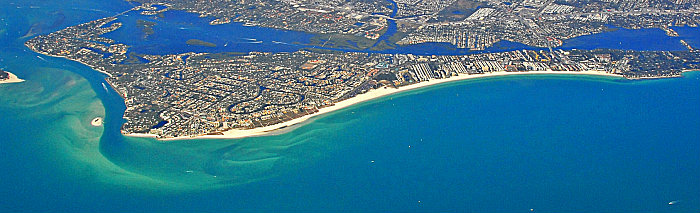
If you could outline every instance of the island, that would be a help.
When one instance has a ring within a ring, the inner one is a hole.
[[[204,41],[202,40],[194,39],[190,39],[186,41],[187,46],[188,45],[197,46],[212,47],[216,47],[217,45],[213,43]]]
[[[607,49],[581,50],[556,49],[562,39],[603,31],[610,22],[622,26],[666,27],[674,23],[695,25],[698,19],[692,7],[685,4],[671,4],[666,8],[648,7],[641,4],[608,6],[612,12],[575,1],[545,1],[529,0],[514,4],[433,0],[410,4],[397,2],[399,14],[407,19],[398,29],[417,27],[400,35],[404,38],[381,40],[388,46],[440,41],[446,37],[457,46],[480,50],[499,40],[514,40],[546,49],[526,49],[458,55],[426,55],[371,53],[312,48],[291,52],[209,53],[192,53],[153,55],[130,52],[130,46],[102,36],[122,27],[121,14],[84,23],[30,39],[24,44],[31,50],[49,56],[62,57],[79,62],[107,75],[106,80],[125,101],[124,123],[120,130],[124,135],[155,137],[159,139],[234,138],[268,134],[300,123],[314,116],[340,109],[357,103],[398,92],[446,82],[483,77],[530,74],[604,75],[630,79],[679,77],[683,71],[696,70],[700,67],[700,54],[687,44],[687,51],[642,51]],[[206,7],[211,3],[220,3],[225,1],[196,2],[175,0],[164,2],[149,1],[132,9],[149,13],[154,10],[151,4],[162,4],[174,9],[197,8],[191,11],[204,11],[218,18],[284,29],[379,39],[386,31],[382,24],[392,19],[380,13],[394,13],[376,5],[386,5],[378,1],[351,1],[358,10],[339,10],[316,5],[287,2],[252,1],[253,9],[243,10],[236,4],[223,4],[218,7]],[[463,7],[481,5],[469,15],[439,18],[440,11],[456,2]],[[375,30],[356,26],[357,21],[372,22]],[[287,15],[268,16],[272,11],[291,11]],[[503,17],[506,12],[517,17],[500,20],[493,17]],[[437,18],[437,22],[460,22],[441,26],[431,21]],[[346,29],[348,23],[359,28]],[[478,26],[478,30],[472,31],[472,26]],[[362,15],[370,11],[375,15]],[[644,16],[649,11],[655,15]]]
[[[142,31],[143,35],[144,38],[148,38],[151,35],[155,33],[155,30],[152,28],[158,24],[156,23],[151,21],[141,20],[137,20],[137,22],[136,26]]]
[[[19,78],[15,75],[14,74],[0,69],[0,84],[11,83],[16,83],[23,82],[24,80]]]
[[[102,126],[103,124],[103,118],[99,117],[96,117],[91,120],[91,125],[97,127]]]

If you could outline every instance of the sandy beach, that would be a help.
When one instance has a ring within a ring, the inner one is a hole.
[[[3,80],[0,81],[0,84],[7,83],[16,83],[23,82],[24,80],[19,78],[15,75],[13,73],[7,72],[9,75],[9,79]]]
[[[338,110],[360,103],[389,95],[402,92],[439,84],[469,79],[516,75],[539,75],[544,74],[583,75],[609,76],[612,77],[625,78],[621,75],[599,71],[582,71],[578,72],[560,71],[531,71],[529,72],[494,72],[482,74],[476,74],[472,75],[462,74],[443,79],[435,79],[397,88],[381,88],[372,90],[349,99],[338,102],[331,106],[321,108],[316,113],[273,125],[251,129],[235,129],[224,131],[217,135],[209,135],[187,136],[171,138],[161,138],[158,140],[206,139],[228,139],[250,137],[279,134],[283,133],[301,125],[306,121],[317,116],[332,112]],[[153,134],[147,134],[139,133],[137,134],[126,134],[127,136],[140,137],[157,137]]]
[[[92,120],[91,121],[91,125],[96,127],[104,125],[103,124],[103,118],[99,117],[97,117]]]

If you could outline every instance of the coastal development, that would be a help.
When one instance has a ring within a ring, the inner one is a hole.
[[[371,48],[375,49],[388,48],[393,46],[434,42],[450,43],[458,47],[473,50],[483,50],[500,41],[516,42],[536,47],[557,47],[562,45],[564,40],[621,28],[633,29],[648,28],[658,28],[666,31],[668,35],[678,36],[671,26],[698,26],[699,17],[698,0],[517,0],[510,1],[494,0],[360,0],[334,1],[302,0],[245,0],[240,2],[223,0],[197,1],[181,0],[133,0],[144,5],[160,5],[168,8],[159,10],[151,6],[143,14],[156,15],[169,9],[182,10],[199,14],[203,17],[217,18],[210,24],[224,24],[232,22],[238,22],[272,28],[306,32],[318,35],[317,43],[329,46],[362,49]],[[378,41],[394,24],[397,32],[385,41]],[[348,45],[346,40],[353,41],[356,45]],[[378,46],[375,42],[382,42]]]
[[[361,39],[373,40],[385,33],[389,21],[395,21],[402,38],[384,42],[387,46],[428,42],[450,42],[461,48],[484,49],[501,40],[510,40],[548,49],[520,50],[460,55],[423,55],[350,52],[310,48],[292,52],[208,53],[192,53],[153,55],[132,52],[129,45],[101,36],[123,27],[118,15],[89,22],[30,39],[24,45],[38,53],[77,61],[107,75],[107,81],[124,99],[126,106],[122,133],[128,135],[146,135],[164,139],[210,136],[240,137],[254,135],[289,126],[315,115],[395,92],[443,82],[478,77],[515,74],[591,74],[617,76],[631,79],[677,77],[684,71],[698,69],[700,65],[700,54],[686,43],[687,51],[638,51],[607,49],[585,50],[566,50],[553,48],[561,45],[561,40],[607,30],[609,24],[628,28],[656,27],[671,31],[670,25],[696,25],[698,18],[693,1],[683,0],[652,4],[647,1],[608,1],[585,4],[580,1],[548,1],[528,0],[516,2],[484,1],[425,1],[415,2],[399,1],[388,4],[382,1],[319,2],[275,1],[252,0],[242,5],[216,1],[199,2],[176,1],[148,2],[131,10],[153,16],[168,9],[185,10],[217,18],[210,24],[225,24],[232,21],[250,23],[261,26],[325,34],[349,35]],[[456,7],[476,7],[469,15],[454,13]],[[166,5],[164,10],[153,5]]]

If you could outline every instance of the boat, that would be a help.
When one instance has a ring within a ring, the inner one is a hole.
[[[109,92],[105,84],[106,83],[102,83],[102,87],[104,88],[106,92]]]

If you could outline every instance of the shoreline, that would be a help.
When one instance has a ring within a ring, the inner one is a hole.
[[[0,80],[0,84],[14,83],[18,83],[26,81],[24,80],[19,78],[14,74],[10,72],[4,71],[9,74],[9,78],[5,80]]]
[[[523,75],[574,75],[597,76],[604,76],[628,79],[621,75],[600,71],[530,71],[528,72],[493,72],[481,74],[460,74],[449,78],[437,79],[433,79],[397,88],[385,87],[370,90],[365,93],[357,95],[351,98],[335,103],[332,105],[318,109],[318,112],[291,120],[268,126],[251,129],[234,129],[221,132],[214,132],[209,135],[203,135],[183,136],[171,138],[157,138],[157,135],[145,133],[131,133],[122,135],[133,137],[148,137],[163,141],[198,139],[230,139],[265,136],[281,134],[301,126],[306,122],[321,115],[349,107],[361,103],[394,94],[440,84],[464,80],[493,77]]]
[[[53,55],[46,52],[39,51],[34,49],[30,47],[25,44],[25,46],[31,50],[40,54],[52,57],[61,58],[71,61],[74,61],[84,65],[92,69],[93,70],[97,71],[106,75],[109,77],[113,77],[112,74],[109,73],[100,69],[97,69],[97,67],[95,67],[79,60],[75,60],[67,57],[68,56],[57,55]],[[36,56],[40,59],[45,61],[47,61],[39,56]]]
[[[91,120],[91,125],[97,127],[102,126],[104,122],[103,118],[101,117],[96,117]]]

